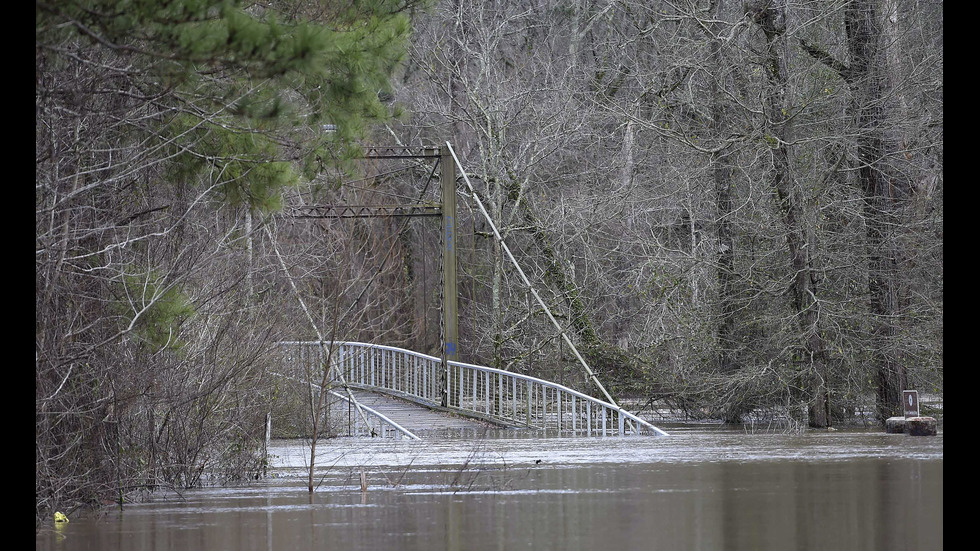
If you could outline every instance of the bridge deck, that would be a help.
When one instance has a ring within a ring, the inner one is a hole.
[[[481,430],[491,425],[484,422],[441,411],[432,410],[409,401],[378,393],[361,390],[352,390],[355,399],[360,403],[378,411],[405,428],[415,433],[426,432]]]

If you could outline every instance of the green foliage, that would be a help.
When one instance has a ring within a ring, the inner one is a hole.
[[[351,145],[364,135],[367,125],[390,115],[377,96],[388,89],[388,78],[403,57],[409,29],[408,18],[398,12],[402,5],[388,0],[320,3],[319,21],[298,16],[309,6],[300,1],[276,4],[282,10],[252,8],[235,1],[191,0],[79,0],[36,6],[36,36],[39,51],[56,50],[58,41],[72,40],[72,32],[96,48],[132,58],[132,91],[150,99],[162,117],[135,125],[135,139],[170,152],[171,178],[182,184],[194,179],[209,186],[217,184],[222,198],[233,204],[248,204],[252,209],[264,211],[279,208],[278,191],[296,182],[299,174],[285,162],[300,161],[299,172],[310,178],[328,166],[345,167],[360,151]],[[319,129],[326,123],[337,129],[327,135]]]
[[[138,339],[154,352],[167,348],[172,349],[181,349],[185,343],[179,337],[181,325],[195,314],[195,309],[189,297],[176,285],[166,283],[162,277],[152,272],[147,274],[127,274],[123,276],[114,305],[122,320],[122,329],[131,328]]]
[[[268,212],[276,210],[281,206],[280,191],[297,183],[299,176],[291,164],[283,161],[275,161],[279,147],[266,135],[261,133],[245,133],[221,126],[208,124],[193,116],[184,115],[177,118],[170,127],[175,150],[169,178],[173,181],[194,181],[201,180],[210,185],[217,184],[218,198],[229,205],[248,205],[251,209]]]
[[[56,0],[36,3],[36,205],[37,511],[121,499],[124,493],[165,484],[180,486],[237,477],[252,469],[261,432],[260,361],[271,337],[269,314],[247,294],[233,291],[254,274],[253,249],[225,246],[227,239],[245,233],[241,210],[267,212],[280,208],[282,191],[329,168],[345,167],[359,152],[355,144],[371,123],[390,116],[379,95],[404,54],[409,27],[404,3],[385,0],[286,0],[260,4],[229,0]],[[322,132],[323,124],[333,125],[335,132]]]

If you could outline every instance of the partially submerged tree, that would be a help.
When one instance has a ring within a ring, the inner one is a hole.
[[[257,257],[257,218],[279,207],[282,190],[326,167],[343,166],[356,152],[350,142],[387,111],[377,97],[401,56],[408,27],[403,2],[281,2],[269,7],[238,2],[132,0],[128,1],[81,0],[36,4],[36,494],[38,510],[121,499],[130,492],[162,484],[184,486],[247,476],[257,468],[254,451],[261,434],[260,366],[277,321],[266,304],[275,297],[262,284],[270,262]]]

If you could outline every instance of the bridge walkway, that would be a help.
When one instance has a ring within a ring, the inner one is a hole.
[[[473,431],[481,431],[486,428],[494,426],[489,423],[445,411],[434,410],[410,401],[384,394],[363,390],[353,389],[351,391],[358,403],[382,414],[406,429],[414,433],[435,434],[443,433],[450,434]]]
[[[401,397],[430,408],[447,410],[460,416],[504,426],[540,429],[562,433],[604,436],[650,434],[667,435],[664,431],[618,406],[556,383],[517,373],[454,361],[443,363],[439,358],[395,347],[355,342],[282,341],[283,372],[301,380],[301,373],[315,373],[327,368],[336,384]],[[382,435],[390,429],[411,438],[419,438],[410,429],[355,397],[355,403],[339,410],[359,409],[361,423],[369,433]],[[458,422],[443,412],[422,412],[405,403],[391,410],[413,425],[432,423],[427,428]],[[347,401],[349,397],[330,389],[331,396]],[[391,407],[392,403],[373,396],[368,399]],[[347,425],[352,426],[349,412]]]

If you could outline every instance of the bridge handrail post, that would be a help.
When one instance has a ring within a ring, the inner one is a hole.
[[[577,432],[577,424],[578,416],[576,410],[576,400],[574,394],[571,397],[571,409],[572,431],[573,433]]]
[[[512,394],[512,405],[513,413],[512,417],[515,422],[517,421],[517,404],[518,400],[517,387],[517,379],[514,377],[510,377],[512,385],[511,396]]]

